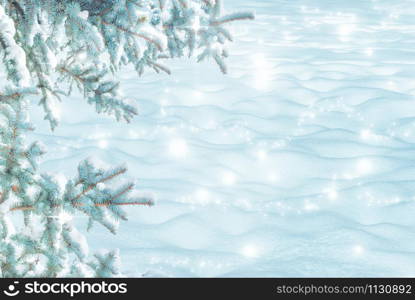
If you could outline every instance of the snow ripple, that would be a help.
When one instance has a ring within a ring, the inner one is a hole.
[[[230,74],[223,77],[214,65],[173,61],[173,76],[146,74],[141,80],[132,72],[121,72],[126,95],[136,99],[141,113],[130,125],[116,124],[109,118],[98,116],[76,96],[64,104],[62,124],[52,136],[39,115],[35,120],[39,131],[31,138],[43,140],[50,148],[42,169],[59,171],[71,176],[78,161],[92,155],[109,164],[126,162],[140,189],[153,192],[157,197],[157,205],[151,209],[131,208],[129,222],[121,224],[119,235],[113,237],[97,227],[88,238],[95,247],[120,247],[126,274],[132,276],[292,276],[414,276],[415,264],[415,100],[415,33],[413,1],[349,1],[227,0],[229,9],[254,9],[258,15],[255,21],[233,25],[236,35],[229,63]]]

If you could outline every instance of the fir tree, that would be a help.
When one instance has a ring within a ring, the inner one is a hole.
[[[168,67],[163,63],[166,59],[185,56],[197,56],[198,61],[210,58],[217,63],[224,74],[227,70],[223,59],[228,55],[225,47],[226,41],[232,41],[232,36],[225,26],[228,22],[253,18],[252,13],[223,14],[221,0],[0,0],[0,71],[6,77],[0,90],[0,277],[42,276],[46,277],[85,276],[109,277],[119,275],[117,251],[90,256],[85,238],[77,231],[71,221],[71,216],[77,213],[84,213],[89,219],[88,229],[95,223],[99,223],[115,234],[119,220],[127,220],[123,205],[152,205],[152,199],[128,196],[135,186],[131,183],[118,186],[113,184],[114,179],[126,172],[125,166],[105,170],[98,167],[87,159],[78,165],[78,175],[63,186],[51,175],[38,173],[37,168],[38,159],[46,152],[39,143],[25,144],[24,135],[33,128],[27,116],[28,106],[37,99],[52,130],[58,125],[56,107],[63,97],[69,96],[74,88],[82,92],[86,100],[95,107],[97,112],[112,115],[118,120],[130,121],[138,112],[132,102],[122,96],[115,73],[125,65],[132,65],[140,76],[146,68],[170,74]],[[23,213],[23,220],[18,231],[14,225],[16,213]]]

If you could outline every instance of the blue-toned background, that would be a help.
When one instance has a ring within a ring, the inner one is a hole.
[[[185,59],[172,62],[173,75],[158,75],[148,71],[141,79],[129,69],[120,73],[126,95],[136,100],[141,114],[129,125],[116,123],[110,118],[99,115],[76,94],[62,104],[61,125],[53,134],[39,112],[34,120],[38,130],[31,138],[41,140],[49,147],[42,169],[68,177],[75,174],[77,162],[92,155],[105,164],[127,163],[131,179],[136,177],[138,190],[156,195],[157,205],[151,208],[129,207],[129,222],[122,223],[118,235],[113,236],[97,225],[88,236],[92,249],[120,247],[124,273],[129,276],[300,276],[415,276],[415,1],[351,0],[226,0],[227,11],[256,10],[256,21],[235,23],[231,29],[236,35],[230,50],[229,74],[224,77],[213,63],[196,64],[194,60]],[[79,215],[79,224],[86,221]]]

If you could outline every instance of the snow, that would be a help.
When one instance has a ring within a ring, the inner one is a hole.
[[[136,179],[139,192],[155,194],[155,207],[129,207],[129,222],[121,222],[118,234],[114,236],[97,226],[87,235],[91,250],[120,248],[123,273],[127,276],[291,276],[415,276],[415,59],[415,7],[412,1],[365,0],[345,1],[317,0],[226,0],[227,12],[255,10],[257,19],[229,25],[235,41],[231,47],[227,75],[222,75],[215,64],[185,59],[170,62],[172,75],[146,73],[140,79],[130,70],[120,72],[125,95],[138,101],[140,115],[129,124],[116,123],[110,118],[97,114],[76,94],[62,103],[61,125],[52,134],[39,109],[35,109],[34,122],[38,130],[29,138],[40,140],[49,147],[41,167],[43,171],[63,172],[67,177],[75,175],[77,162],[91,155],[109,165],[125,163],[129,166],[129,176]],[[74,220],[85,228],[85,218],[79,214]]]
[[[26,66],[26,58],[24,50],[17,44],[13,38],[16,32],[14,24],[12,19],[7,16],[2,6],[0,6],[0,37],[2,44],[2,49],[4,46],[4,59],[9,65],[13,65],[16,70],[12,76],[15,76],[12,79],[19,83],[20,87],[28,87],[30,82],[30,75],[28,70]]]

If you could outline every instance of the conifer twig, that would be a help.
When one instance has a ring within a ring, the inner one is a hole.
[[[223,17],[210,23],[211,26],[218,26],[227,23],[235,21],[244,20],[253,20],[254,18],[253,14],[249,13],[245,14],[236,14]]]
[[[126,33],[133,35],[137,37],[142,38],[155,45],[159,51],[162,51],[162,45],[155,40],[149,37],[139,33],[131,31],[118,25],[101,20],[102,23],[106,25],[114,26],[117,29]]]
[[[127,205],[134,205],[153,206],[154,202],[150,199],[149,199],[145,201],[133,201],[117,203],[117,202],[108,201],[100,203],[94,203],[93,206],[98,207],[120,206]],[[11,208],[10,211],[28,211],[33,210],[36,208],[35,207],[31,205],[26,205],[28,206],[19,206]],[[73,203],[72,205],[75,207],[82,207],[87,206],[83,203]],[[55,206],[53,207],[57,207],[59,206]]]
[[[90,191],[98,185],[96,184],[103,183],[112,179],[115,177],[120,175],[126,172],[127,170],[126,168],[122,168],[116,172],[115,173],[103,178],[97,182],[88,186],[86,189],[81,192],[76,196],[72,199],[70,200],[72,203],[77,200],[88,192]],[[79,181],[75,184],[78,185],[83,182],[81,181]]]

